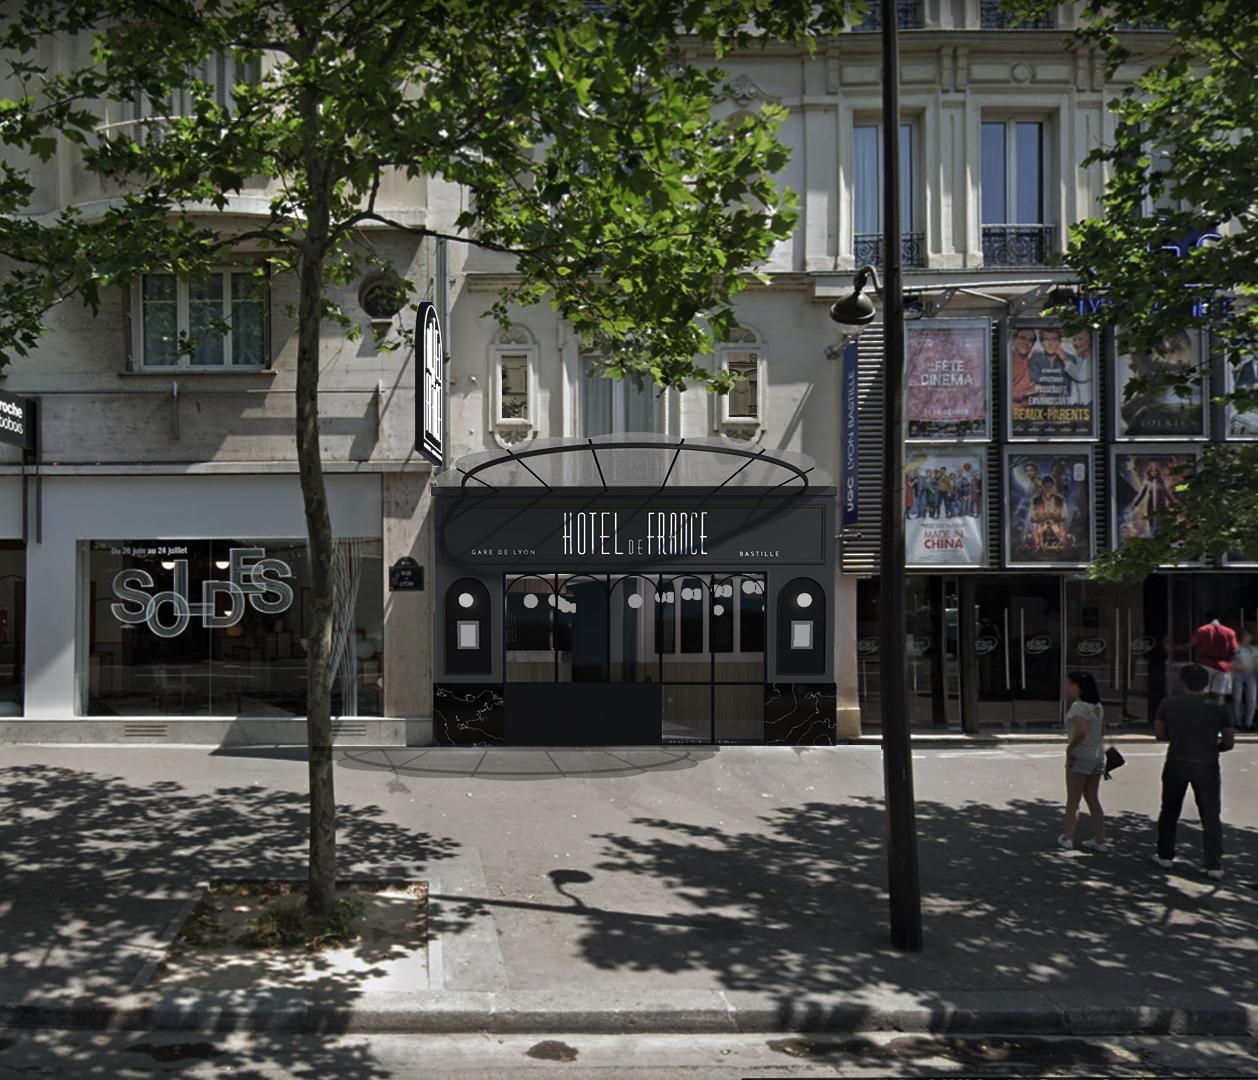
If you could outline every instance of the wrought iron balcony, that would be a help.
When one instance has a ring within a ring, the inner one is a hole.
[[[1021,19],[1005,10],[1000,0],[981,0],[980,13],[980,25],[982,29],[1042,30],[1055,28],[1055,18],[1051,13],[1027,19]]]
[[[859,233],[854,235],[854,258],[857,266],[871,265],[881,269],[884,261],[884,249],[882,234]],[[904,232],[901,237],[901,262],[904,267],[924,267],[923,235],[921,232]]]
[[[1035,224],[996,224],[982,226],[982,247],[985,266],[1016,266],[1045,265],[1052,250],[1054,226]]]
[[[924,25],[923,0],[897,0],[896,6],[897,16],[897,28],[902,30],[913,29],[922,29]],[[872,0],[864,20],[852,29],[859,32],[873,32],[881,29],[881,10],[877,0]]]

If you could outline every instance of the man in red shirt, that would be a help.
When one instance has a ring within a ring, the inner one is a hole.
[[[1206,612],[1205,623],[1194,632],[1190,641],[1190,648],[1194,650],[1195,662],[1206,668],[1210,677],[1208,692],[1214,695],[1218,703],[1222,704],[1231,690],[1231,660],[1238,646],[1237,636],[1232,629],[1222,624],[1213,612]]]

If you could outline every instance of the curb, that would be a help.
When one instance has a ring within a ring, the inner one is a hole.
[[[563,1033],[582,1034],[743,1034],[897,1032],[923,1034],[1017,1034],[1095,1036],[1176,1035],[1205,1036],[1258,1036],[1258,1006],[1238,1004],[1204,992],[1169,996],[1104,995],[1026,991],[973,991],[923,997],[907,994],[875,994],[866,996],[781,998],[745,991],[679,991],[638,996],[575,991],[434,992],[372,994],[350,1002],[329,1002],[326,995],[291,992],[135,994],[97,1001],[0,1003],[0,1029],[69,1028],[101,1031],[165,1030],[208,1034],[240,1031],[313,1034]]]

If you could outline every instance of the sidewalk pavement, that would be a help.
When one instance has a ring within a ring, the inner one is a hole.
[[[927,949],[917,956],[897,953],[887,940],[880,755],[876,748],[671,748],[609,751],[358,749],[341,752],[337,770],[342,875],[420,878],[431,882],[429,965],[406,991],[370,994],[350,978],[329,978],[309,992],[198,993],[155,989],[147,980],[203,880],[213,877],[301,877],[305,845],[305,761],[298,751],[265,748],[5,747],[0,762],[0,1024],[334,1031],[659,1032],[902,1031],[1070,1034],[1258,1034],[1258,802],[1253,798],[1258,749],[1245,746],[1223,759],[1228,879],[1210,883],[1198,869],[1199,831],[1184,827],[1181,866],[1167,875],[1148,864],[1160,750],[1127,746],[1128,765],[1103,789],[1115,850],[1108,856],[1058,851],[1061,748],[1041,745],[914,750]]]

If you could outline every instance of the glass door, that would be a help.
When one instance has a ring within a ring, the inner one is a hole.
[[[1080,579],[1066,581],[1066,670],[1086,671],[1095,678],[1105,707],[1107,727],[1150,724],[1158,701],[1165,695],[1166,659],[1166,580],[1155,576],[1141,586]]]
[[[1061,717],[1062,643],[1061,579],[1056,577],[999,575],[976,582],[975,594],[978,622],[975,644],[980,724],[1018,728],[1060,724]]]

